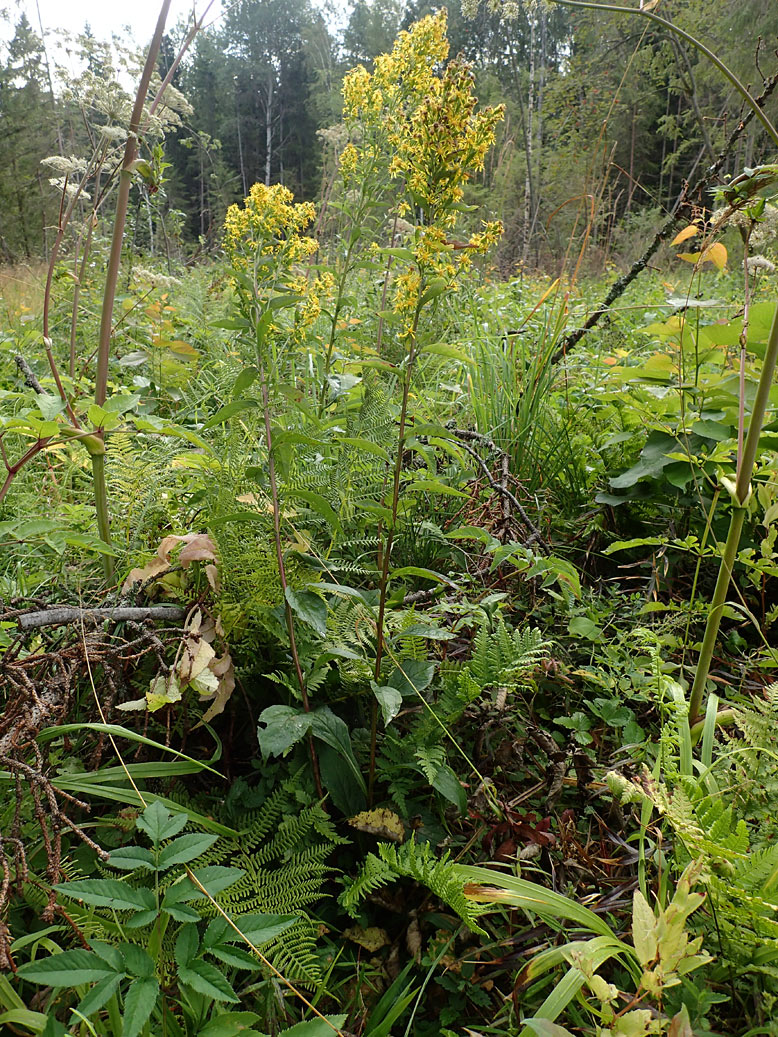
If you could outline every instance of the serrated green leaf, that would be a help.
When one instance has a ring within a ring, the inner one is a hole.
[[[150,1017],[155,1007],[160,988],[156,978],[138,978],[131,983],[124,1000],[123,1024],[122,1037],[137,1037]]]
[[[110,908],[116,910],[141,910],[154,908],[155,902],[153,891],[145,888],[136,889],[121,881],[109,879],[86,879],[58,884],[53,887],[56,891],[64,894],[71,898],[94,906]]]
[[[178,973],[179,981],[199,993],[218,1001],[239,1003],[239,1000],[231,986],[220,972],[213,966],[201,959],[195,959],[184,966],[179,966]]]
[[[108,976],[94,985],[78,1004],[78,1011],[87,1018],[105,1007],[117,991],[123,977],[120,972],[112,976]]]
[[[136,822],[137,826],[147,834],[154,845],[158,846],[162,841],[174,837],[186,826],[188,819],[186,813],[174,814],[157,800],[144,809]]]
[[[19,966],[16,974],[19,979],[56,988],[77,986],[82,984],[98,982],[115,973],[114,969],[94,952],[83,949],[76,949],[63,952]]]
[[[175,960],[178,966],[187,966],[197,953],[200,945],[199,937],[196,925],[184,925],[180,931],[177,937],[175,945]]]
[[[143,847],[133,845],[114,849],[109,855],[108,863],[113,867],[122,870],[131,871],[139,869],[154,870],[154,859],[150,851]]]
[[[159,869],[164,871],[175,865],[189,862],[200,856],[213,845],[218,836],[198,833],[182,835],[164,847],[160,852],[158,864]]]

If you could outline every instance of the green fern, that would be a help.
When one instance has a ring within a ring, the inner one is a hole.
[[[264,952],[274,965],[291,980],[313,987],[321,980],[321,968],[316,955],[317,926],[306,911],[322,900],[324,883],[333,870],[329,860],[335,847],[349,842],[337,834],[327,814],[318,803],[301,808],[292,799],[288,788],[282,787],[269,797],[260,809],[244,820],[250,821],[237,839],[219,838],[201,859],[207,864],[226,864],[243,869],[244,875],[232,886],[216,896],[217,903],[239,924],[239,915],[248,913],[297,914],[300,920],[269,944]],[[215,915],[216,909],[206,903],[202,909],[205,916]]]
[[[370,893],[398,878],[410,878],[424,885],[450,908],[475,932],[484,933],[476,919],[482,909],[464,896],[463,883],[447,850],[442,857],[436,857],[430,844],[426,843],[419,846],[413,838],[402,846],[380,843],[378,849],[378,855],[368,854],[359,875],[340,897],[339,903],[353,917],[357,916],[359,905]]]
[[[468,667],[470,673],[483,689],[493,687],[518,688],[547,655],[550,644],[537,629],[510,630],[501,618],[496,630],[490,632],[485,624],[481,626],[474,640],[474,647]]]

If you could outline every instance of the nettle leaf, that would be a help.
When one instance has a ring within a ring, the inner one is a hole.
[[[138,978],[131,983],[124,1000],[124,1007],[122,1037],[137,1037],[150,1017],[154,1009],[160,990],[159,984],[156,978]]]
[[[399,714],[402,704],[402,693],[395,688],[386,686],[380,686],[371,680],[371,687],[376,699],[380,705],[385,726],[387,726]]]
[[[166,870],[174,865],[187,863],[202,855],[217,839],[217,835],[199,834],[188,834],[180,837],[164,847],[159,855],[158,866],[160,870]]]
[[[137,826],[147,834],[156,847],[164,840],[169,839],[180,833],[189,820],[186,814],[174,814],[157,800],[144,809],[143,813],[139,816],[136,822]]]
[[[326,634],[327,606],[323,599],[313,592],[309,591],[296,591],[287,586],[285,593],[286,599],[293,612],[304,622],[310,626],[323,638]]]
[[[111,965],[95,953],[84,949],[77,949],[58,953],[47,958],[23,964],[17,969],[17,977],[31,982],[56,988],[77,986],[88,983],[95,983],[116,974]]]
[[[281,705],[273,705],[265,709],[259,717],[258,738],[261,752],[263,757],[283,755],[307,734],[311,726],[310,714],[306,714],[292,707]]]
[[[55,885],[53,888],[73,899],[98,907],[105,907],[117,910],[149,910],[155,907],[154,891],[144,888],[136,889],[119,880],[105,879],[84,879]]]
[[[179,966],[178,971],[179,981],[197,992],[215,1000],[236,1003],[240,1002],[232,987],[218,970],[212,965],[200,959],[194,959],[185,966]]]
[[[154,870],[154,858],[150,851],[143,847],[132,845],[124,847],[120,847],[110,853],[108,862],[111,866],[121,870],[132,871],[142,868],[146,870]]]
[[[411,659],[406,659],[401,661],[391,674],[387,682],[389,686],[398,690],[403,697],[410,696],[423,691],[430,685],[434,674],[434,662]]]

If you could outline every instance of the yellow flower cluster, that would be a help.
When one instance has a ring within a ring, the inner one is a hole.
[[[284,265],[294,264],[312,256],[318,250],[318,242],[301,234],[315,219],[315,209],[312,203],[294,203],[292,191],[281,185],[266,185],[258,183],[253,185],[243,207],[233,204],[227,211],[225,221],[224,248],[236,269],[248,270],[260,256],[277,256]]]
[[[498,222],[488,223],[466,241],[451,241],[451,233],[461,216],[464,185],[482,168],[505,110],[498,106],[477,111],[470,66],[454,60],[441,72],[449,53],[446,10],[442,9],[401,33],[391,53],[377,58],[372,75],[361,66],[351,71],[343,83],[344,115],[351,138],[341,157],[341,169],[345,182],[369,175],[381,160],[389,163],[389,176],[402,184],[395,212],[398,218],[416,219],[408,246],[413,254],[413,263],[393,280],[393,309],[404,317],[400,337],[412,336],[422,300],[434,282],[445,290],[453,288],[458,275],[470,266],[472,255],[485,253],[500,237],[503,226]]]
[[[235,270],[253,274],[254,304],[262,313],[281,292],[298,301],[294,305],[278,307],[267,330],[273,335],[283,335],[292,341],[301,341],[307,328],[316,321],[326,300],[333,296],[335,284],[333,276],[325,272],[313,278],[296,266],[311,257],[318,249],[318,242],[303,233],[316,217],[313,203],[294,203],[292,192],[282,185],[267,186],[259,183],[253,186],[243,206],[233,205],[228,209],[225,220],[224,248]]]

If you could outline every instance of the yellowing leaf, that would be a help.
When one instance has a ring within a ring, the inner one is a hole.
[[[677,258],[679,258],[687,262],[695,264],[700,260],[701,253],[697,252],[695,253],[685,253],[677,254]]]
[[[358,830],[400,843],[404,840],[405,833],[402,821],[395,813],[384,808],[364,811],[349,819],[349,824]]]
[[[712,262],[718,269],[722,269],[727,265],[728,255],[726,247],[720,241],[712,244],[703,250],[701,258],[701,262]]]
[[[633,911],[632,926],[634,947],[639,960],[644,967],[655,961],[657,952],[656,919],[653,911],[643,895],[639,890],[635,890],[633,897]]]
[[[673,245],[679,244],[698,234],[701,228],[694,224],[690,224],[678,233],[671,243]]]
[[[369,953],[374,953],[384,946],[388,946],[391,942],[386,930],[376,927],[363,928],[360,926],[353,926],[343,931],[343,936],[367,950]]]

